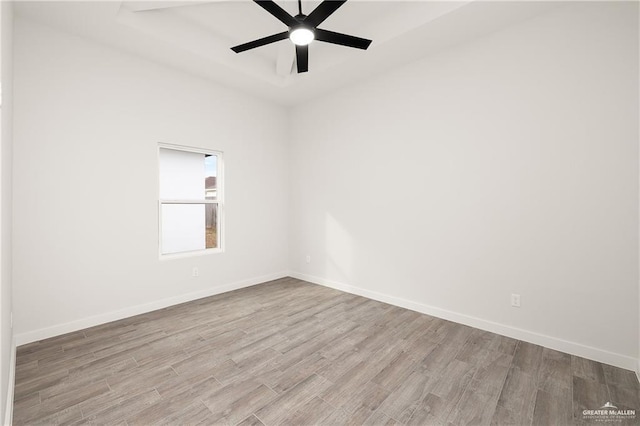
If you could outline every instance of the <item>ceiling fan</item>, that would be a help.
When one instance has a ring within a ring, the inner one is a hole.
[[[282,32],[236,46],[231,48],[234,52],[238,53],[289,38],[295,45],[296,51],[297,73],[308,72],[308,45],[314,40],[366,50],[373,41],[366,39],[322,29],[317,27],[347,1],[345,0],[325,0],[308,15],[302,13],[301,0],[298,0],[298,15],[292,16],[271,0],[253,0],[260,6],[288,27],[288,31]]]

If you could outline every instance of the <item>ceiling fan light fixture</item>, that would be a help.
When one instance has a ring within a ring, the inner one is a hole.
[[[299,27],[292,28],[289,34],[290,40],[296,45],[301,46],[305,46],[310,44],[314,39],[315,35],[313,30],[305,26],[297,26]]]

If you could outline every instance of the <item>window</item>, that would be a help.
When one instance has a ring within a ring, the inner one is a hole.
[[[160,145],[159,150],[159,201],[160,255],[200,252],[221,252],[222,208],[222,153],[219,152],[165,145]]]

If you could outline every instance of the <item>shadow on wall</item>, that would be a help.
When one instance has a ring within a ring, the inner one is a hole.
[[[325,215],[324,227],[325,229],[325,245],[324,249],[326,254],[324,276],[328,277],[339,282],[352,284],[355,278],[353,269],[354,265],[354,242],[352,237],[345,227],[333,216],[328,211]]]

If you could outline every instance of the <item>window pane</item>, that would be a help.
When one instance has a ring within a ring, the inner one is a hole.
[[[206,218],[205,225],[206,243],[206,248],[216,248],[219,246],[218,241],[218,204],[205,204]]]
[[[199,250],[205,249],[205,236],[203,230],[205,227],[205,204],[163,204],[161,207],[162,225],[161,245],[163,254],[176,253]]]
[[[205,164],[205,198],[211,200],[217,199],[217,169],[218,163],[216,155],[206,155],[204,160]]]
[[[219,249],[221,245],[221,234],[218,202],[221,196],[221,177],[217,172],[222,166],[222,160],[218,153],[205,151],[195,152],[176,147],[160,147],[159,151],[160,247],[161,254],[171,254],[202,251],[206,249]]]
[[[205,168],[204,160],[205,154],[161,148],[159,152],[160,192],[160,199],[186,200],[191,199],[195,200],[202,199],[202,192],[203,188],[202,175]]]

